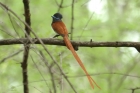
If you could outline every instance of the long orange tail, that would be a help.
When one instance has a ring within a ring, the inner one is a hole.
[[[95,83],[96,86],[100,89],[101,89],[91,77],[86,70],[81,60],[75,51],[69,39],[68,40],[68,36],[64,36],[63,38],[66,45],[68,49],[70,49],[73,55],[77,61],[84,71],[85,72],[88,79],[92,88],[94,88],[93,82],[94,83]]]

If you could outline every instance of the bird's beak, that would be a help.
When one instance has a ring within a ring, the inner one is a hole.
[[[50,16],[54,19],[55,19],[59,20],[60,19],[54,16]]]

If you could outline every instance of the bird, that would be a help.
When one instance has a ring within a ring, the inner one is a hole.
[[[50,17],[52,17],[52,21],[51,25],[53,30],[58,34],[63,37],[64,42],[66,46],[72,53],[75,58],[81,67],[84,71],[89,81],[92,88],[94,89],[94,84],[100,89],[101,89],[92,78],[87,71],[84,65],[78,55],[75,51],[72,44],[71,43],[69,39],[68,34],[69,34],[67,29],[65,25],[62,20],[63,17],[62,14],[58,13],[56,13],[52,16]]]

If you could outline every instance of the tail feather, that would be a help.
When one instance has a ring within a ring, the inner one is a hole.
[[[94,88],[93,82],[94,82],[96,86],[100,89],[101,89],[91,77],[86,70],[81,60],[75,51],[70,41],[67,36],[62,37],[64,38],[64,41],[67,47],[72,53],[77,61],[84,71],[85,72],[88,79],[92,88]]]

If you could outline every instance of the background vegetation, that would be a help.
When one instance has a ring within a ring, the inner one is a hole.
[[[97,0],[73,0],[74,2],[71,0],[30,0],[31,23],[31,27],[36,34],[40,38],[52,38],[55,34],[51,27],[52,18],[51,17],[54,13],[58,12],[62,13],[64,17],[63,20],[65,23],[69,32],[71,32],[72,30],[71,22],[73,22],[73,32],[71,39],[77,41],[90,41],[91,39],[94,41],[139,41],[140,23],[140,0],[98,0],[100,1],[99,5],[102,4],[102,10],[98,13],[94,11],[90,11],[88,7],[90,1],[95,1]],[[101,90],[95,86],[94,91],[91,87],[83,71],[74,58],[70,52],[66,47],[51,45],[46,45],[46,46],[62,69],[65,74],[70,81],[72,85],[78,93],[132,93],[133,89],[140,89],[140,69],[139,71],[140,64],[139,62],[140,58],[139,53],[133,48],[114,48],[106,47],[102,48],[98,47],[92,48],[86,47],[79,47],[78,54],[83,61],[86,68],[96,82],[101,88]],[[30,93],[55,93],[53,89],[54,89],[52,82],[51,74],[48,68],[40,56],[42,52],[44,54],[48,64],[52,64],[52,66],[51,70],[53,74],[56,89],[57,93],[74,93],[73,90],[65,79],[61,74],[57,66],[53,65],[51,60],[47,53],[44,50],[41,45],[32,45],[30,51],[28,62],[28,67],[29,89]],[[0,47],[0,93],[23,93],[22,75],[21,64],[23,57],[23,45],[5,45]],[[0,39],[15,38],[23,38],[24,36],[23,29],[24,31],[24,25],[15,17],[11,15],[4,9],[0,6]],[[10,9],[14,11],[23,21],[24,19],[24,11],[23,4],[22,0],[0,0],[4,4]],[[74,13],[74,19],[72,19],[72,13]],[[140,90],[136,90],[135,93],[139,93]],[[94,7],[97,4],[93,3]],[[61,8],[59,5],[62,3]],[[14,54],[14,56],[8,57]],[[35,36],[31,35],[33,38]]]

